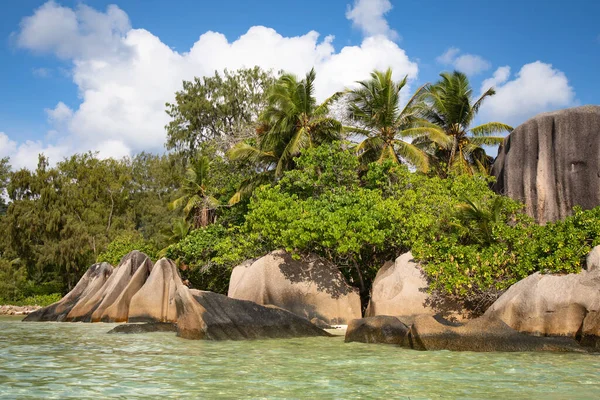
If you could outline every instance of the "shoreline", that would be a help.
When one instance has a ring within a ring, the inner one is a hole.
[[[0,305],[0,316],[7,315],[27,315],[33,312],[42,308],[41,306],[26,306],[6,305]]]

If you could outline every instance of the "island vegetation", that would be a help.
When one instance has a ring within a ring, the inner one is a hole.
[[[334,263],[366,301],[373,279],[383,263],[409,250],[420,261],[436,296],[455,300],[475,314],[481,313],[509,286],[536,271],[559,273],[578,272],[591,248],[600,243],[600,207],[590,210],[575,209],[573,215],[565,220],[540,226],[523,212],[523,205],[489,189],[493,179],[489,174],[493,158],[486,153],[486,146],[497,146],[511,127],[495,120],[475,125],[481,104],[496,92],[490,88],[477,98],[464,74],[456,72],[441,73],[440,80],[409,93],[406,78],[394,81],[391,70],[373,72],[370,78],[319,103],[314,94],[315,70],[303,77],[251,68],[188,81],[165,108],[172,121],[168,125],[165,155],[143,153],[124,159],[99,159],[95,153],[77,154],[52,166],[42,154],[35,170],[12,170],[8,158],[0,161],[0,227],[0,303],[45,305],[57,300],[73,286],[92,263],[105,261],[115,265],[131,250],[141,250],[154,259],[165,256],[176,261],[184,278],[194,287],[226,294],[232,267],[281,247],[300,258],[312,252]]]

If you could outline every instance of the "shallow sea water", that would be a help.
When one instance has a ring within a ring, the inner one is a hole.
[[[521,353],[420,352],[387,345],[345,344],[342,337],[228,342],[193,341],[178,338],[172,333],[154,333],[138,335],[107,335],[113,324],[57,323],[21,323],[19,317],[0,317],[0,398],[95,398],[306,398],[348,399],[352,398],[459,399],[600,399],[600,356],[583,354]]]

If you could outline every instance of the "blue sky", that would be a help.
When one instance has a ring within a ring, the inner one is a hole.
[[[6,3],[0,16],[0,34],[4,39],[0,48],[0,156],[11,156],[14,167],[33,167],[41,150],[55,162],[77,151],[96,150],[103,156],[125,156],[142,150],[163,151],[165,116],[163,107],[184,80],[220,69],[261,64],[264,68],[287,69],[300,75],[315,64],[318,75],[318,95],[322,97],[366,76],[371,69],[393,66],[397,79],[408,74],[411,90],[436,79],[440,71],[458,68],[468,73],[477,95],[482,85],[497,87],[498,93],[482,110],[481,120],[498,120],[516,125],[539,112],[577,105],[599,103],[600,84],[596,74],[600,66],[600,2],[579,0],[569,2],[532,0],[474,1],[400,1],[390,0],[220,1],[63,1],[52,2],[36,1]]]

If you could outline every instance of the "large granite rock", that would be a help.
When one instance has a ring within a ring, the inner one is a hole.
[[[308,319],[318,318],[329,324],[347,324],[351,319],[361,318],[361,306],[359,294],[356,290],[349,286],[338,269],[333,265],[324,262],[315,257],[311,257],[306,260],[293,260],[291,255],[282,250],[278,250],[258,259],[235,267],[232,273],[229,287],[228,296],[235,299],[247,300],[263,305],[275,305]]]
[[[91,266],[82,277],[71,291],[59,301],[49,306],[40,309],[28,315],[23,321],[62,321],[66,320],[67,316],[78,303],[84,302],[96,294],[110,278],[114,269],[109,263],[98,263]]]
[[[132,298],[143,286],[146,282],[152,270],[153,266],[152,261],[145,254],[138,251],[133,251],[123,258],[120,264],[126,268],[132,277],[111,305],[105,308],[102,313],[96,313],[92,315],[92,321],[96,322],[100,320],[103,322],[127,322],[129,315],[129,309]]]
[[[178,336],[188,339],[221,340],[232,340],[303,337],[308,336],[330,336],[327,332],[315,326],[306,319],[274,306],[262,306],[250,301],[238,300],[222,295],[205,291],[191,290],[182,285],[177,288],[176,296],[177,316],[178,314],[177,326]]]
[[[173,261],[163,258],[154,265],[148,278],[142,287],[132,298],[129,307],[128,322],[177,322],[177,312],[175,304],[175,292],[179,286],[184,286],[176,266]]]
[[[518,282],[509,288],[486,312],[484,316],[500,320],[517,331],[540,336],[562,336],[576,339],[583,342],[587,345],[596,346],[600,338],[600,270],[596,269],[592,271],[583,271],[577,274],[557,275],[543,275],[538,272]]]
[[[413,317],[417,315],[433,315],[437,312],[430,306],[429,296],[427,292],[428,283],[420,265],[413,260],[413,255],[409,252],[400,256],[393,262],[388,262],[379,270],[373,283],[371,297],[365,315],[367,317],[382,315],[388,315],[402,317]]]
[[[392,316],[377,316],[373,317],[352,320],[346,329],[345,342],[379,343],[394,344],[404,347],[410,347],[408,337],[409,327],[397,318]]]
[[[79,301],[66,317],[66,321],[97,322],[101,320],[106,309],[112,305],[120,296],[130,283],[132,277],[140,267],[146,268],[146,262],[149,262],[148,257],[142,253],[135,251],[125,256],[109,278],[100,289]]]
[[[525,203],[527,213],[541,223],[563,219],[570,214],[573,206],[578,205],[585,209],[590,209],[600,205],[600,106],[583,106],[538,115],[518,127],[504,140],[492,169],[492,173],[498,179],[493,187],[495,191]]]
[[[572,338],[551,338],[530,336],[516,331],[508,326],[502,321],[484,316],[470,321],[464,325],[456,326],[444,324],[430,316],[421,316],[416,318],[410,329],[409,338],[410,347],[417,350],[440,350],[485,352],[494,351],[510,352],[519,351],[568,351],[581,352],[586,351]]]

